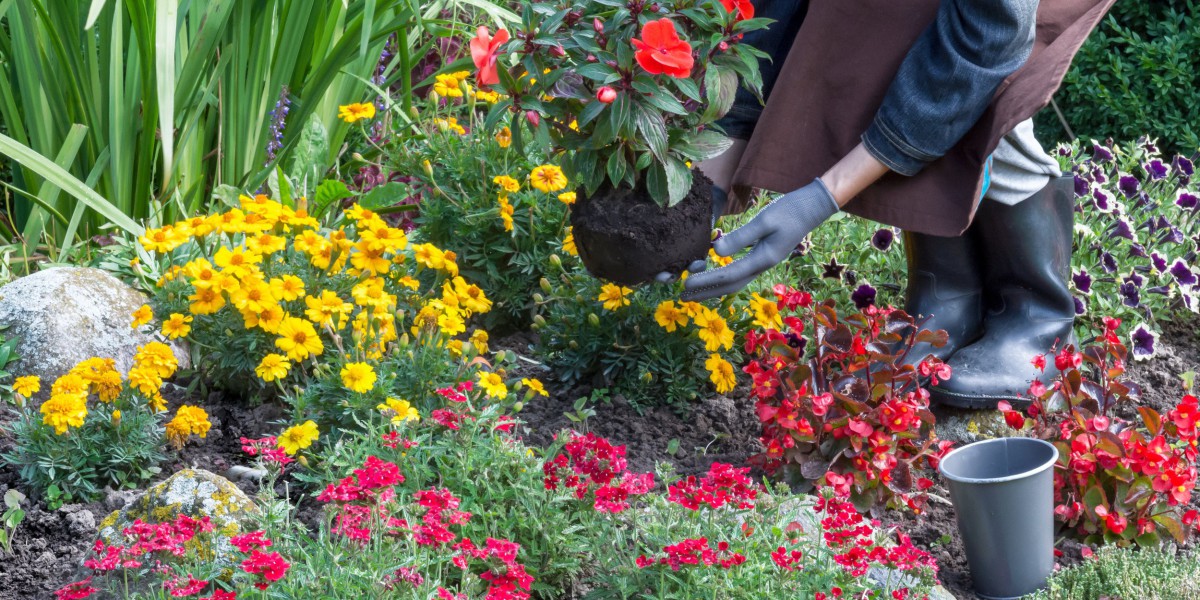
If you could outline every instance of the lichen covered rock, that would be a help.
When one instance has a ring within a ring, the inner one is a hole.
[[[131,328],[132,312],[148,301],[145,296],[103,270],[91,268],[62,267],[43,270],[0,287],[0,326],[6,326],[5,336],[20,338],[17,350],[20,359],[7,370],[19,375],[38,375],[43,379],[43,395],[51,383],[79,362],[92,357],[113,358],[122,374],[130,369],[137,348],[156,339],[153,326],[146,326],[141,331]],[[190,366],[189,354],[184,344],[172,341],[172,347],[182,369]]]
[[[229,541],[231,537],[246,532],[247,520],[260,512],[254,502],[231,482],[223,477],[201,469],[185,469],[149,489],[124,509],[109,514],[99,525],[99,537],[107,544],[124,545],[122,531],[138,520],[149,523],[161,523],[174,521],[181,514],[197,519],[208,517],[214,527],[211,550],[214,561],[227,562],[236,552]]]

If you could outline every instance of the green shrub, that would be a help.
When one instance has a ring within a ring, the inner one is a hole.
[[[1047,589],[1025,598],[1028,600],[1101,600],[1105,598],[1117,599],[1160,600],[1190,599],[1200,597],[1200,562],[1193,556],[1175,556],[1153,551],[1138,551],[1105,547],[1098,551],[1094,559],[1056,573],[1049,581]]]
[[[1145,134],[1168,140],[1166,151],[1190,154],[1200,149],[1200,96],[1194,92],[1200,85],[1200,0],[1162,0],[1155,2],[1128,1],[1118,2],[1082,48],[1055,99],[1075,135],[1083,139],[1104,139],[1131,140]],[[1067,139],[1067,134],[1052,109],[1048,108],[1038,115],[1038,134],[1044,143]]]

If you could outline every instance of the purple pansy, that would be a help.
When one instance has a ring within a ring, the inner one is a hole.
[[[1124,305],[1132,308],[1136,308],[1140,306],[1140,292],[1137,286],[1129,282],[1125,282],[1120,285],[1118,290]]]
[[[1148,359],[1154,356],[1156,352],[1156,336],[1144,323],[1138,325],[1131,333],[1131,351],[1135,360],[1140,361]]]
[[[1086,314],[1087,310],[1086,300],[1082,298],[1077,296],[1073,296],[1075,307],[1075,313],[1078,317]]]
[[[895,232],[891,227],[878,229],[871,239],[871,245],[878,250],[886,252],[891,246],[895,238]]]
[[[1200,197],[1195,193],[1185,189],[1180,189],[1177,194],[1175,204],[1183,209],[1192,210],[1196,208]]]
[[[1160,180],[1166,177],[1169,171],[1169,167],[1161,160],[1156,158],[1152,160],[1146,165],[1144,167],[1149,175],[1151,180]]]
[[[1113,160],[1113,154],[1109,149],[1093,140],[1093,159],[1098,162],[1105,162]]]
[[[1137,178],[1131,175],[1121,175],[1118,180],[1118,189],[1128,198],[1134,197],[1140,189],[1140,183]]]
[[[1192,286],[1196,284],[1198,280],[1196,275],[1188,264],[1182,259],[1177,259],[1170,267],[1169,272],[1178,284],[1188,286]]]
[[[1151,264],[1155,271],[1161,273],[1167,271],[1167,260],[1157,252],[1152,252],[1150,255]]]
[[[877,293],[876,289],[867,283],[863,283],[851,294],[851,298],[855,305],[859,310],[863,310],[870,306],[874,305]]]
[[[1110,274],[1116,272],[1118,268],[1117,262],[1114,256],[1106,251],[1101,254],[1101,265],[1104,271]]]
[[[1087,273],[1086,269],[1082,269],[1077,273],[1072,275],[1072,280],[1077,290],[1084,294],[1091,294],[1092,277]]]

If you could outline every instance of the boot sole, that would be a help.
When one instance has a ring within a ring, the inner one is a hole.
[[[1032,403],[1030,399],[1019,396],[1007,395],[970,395],[941,391],[937,387],[931,386],[926,388],[930,394],[931,405],[937,405],[968,409],[986,409],[995,410],[1000,401],[1007,401],[1016,409],[1024,409]]]

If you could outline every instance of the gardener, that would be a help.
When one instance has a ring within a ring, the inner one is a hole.
[[[950,340],[942,349],[921,348],[918,359],[932,353],[950,364],[954,376],[930,390],[935,402],[964,407],[995,407],[999,400],[1016,401],[1032,380],[1056,375],[1052,364],[1042,374],[1030,361],[1055,345],[1073,342],[1074,303],[1066,282],[1070,267],[1074,201],[1072,179],[1064,176],[1033,136],[1031,116],[1048,103],[1081,43],[1115,0],[1045,0],[1039,8],[1037,0],[955,0],[904,2],[889,0],[755,0],[758,16],[776,19],[769,29],[748,34],[744,41],[767,52],[776,60],[763,68],[765,108],[750,94],[741,94],[722,124],[736,142],[727,153],[700,166],[714,180],[719,203],[730,202],[718,212],[745,210],[751,186],[785,193],[748,223],[714,242],[716,253],[728,257],[748,247],[750,252],[726,267],[689,276],[684,298],[701,300],[735,292],[784,259],[812,230],[841,209],[903,229],[909,270],[906,311],[928,318],[923,328],[947,330]]]

